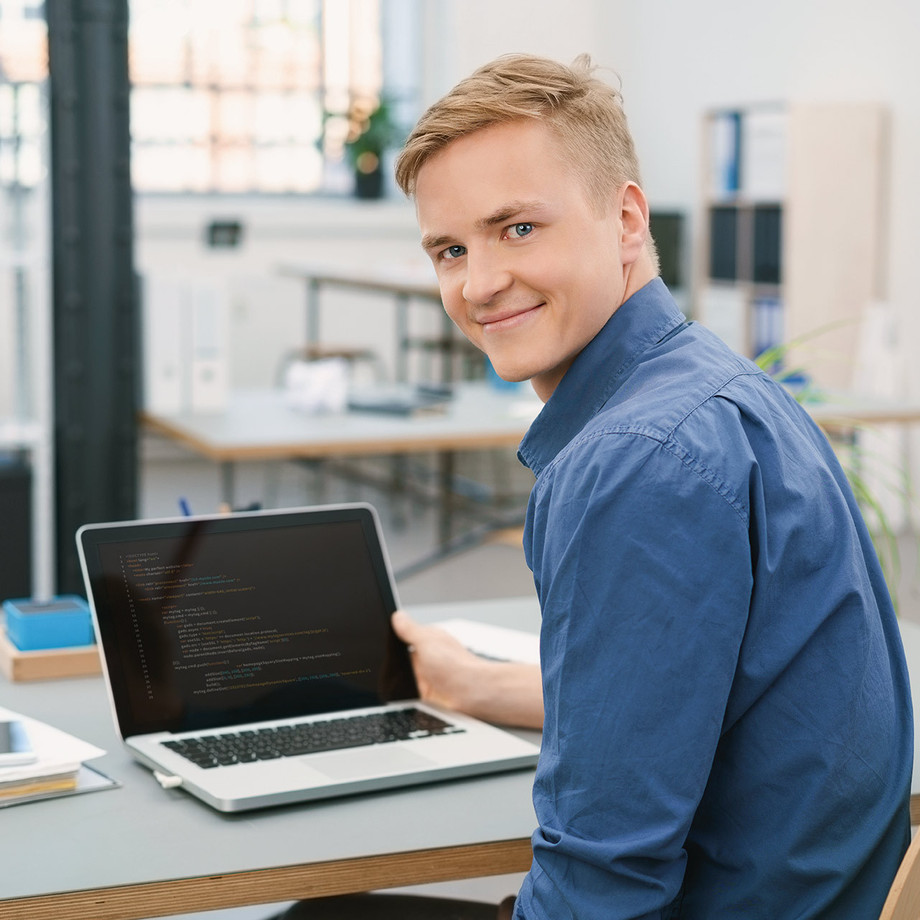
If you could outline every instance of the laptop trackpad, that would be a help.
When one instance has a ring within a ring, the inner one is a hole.
[[[305,759],[304,763],[336,780],[395,774],[428,768],[437,765],[432,760],[409,750],[388,746],[376,746],[366,749],[352,749],[311,756]]]

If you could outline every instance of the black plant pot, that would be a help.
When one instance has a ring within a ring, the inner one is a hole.
[[[383,193],[383,174],[382,170],[378,168],[370,172],[355,171],[355,194],[358,199],[378,199],[382,197]]]

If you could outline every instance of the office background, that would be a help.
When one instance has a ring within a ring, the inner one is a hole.
[[[869,8],[852,1],[731,5],[727,0],[628,2],[584,0],[566,5],[564,18],[554,2],[469,3],[460,7],[439,0],[327,3],[328,11],[348,8],[355,22],[377,24],[381,38],[378,61],[359,42],[352,50],[360,81],[397,99],[404,124],[472,68],[502,52],[522,49],[569,60],[584,50],[619,75],[653,210],[682,215],[681,284],[677,294],[689,311],[699,313],[698,257],[706,239],[704,118],[712,110],[803,103],[878,104],[884,111],[884,189],[873,263],[873,305],[885,305],[885,335],[875,335],[872,358],[888,370],[883,386],[893,395],[917,396],[920,371],[909,353],[920,323],[914,305],[920,279],[913,246],[920,191],[914,166],[920,146],[920,68],[912,44],[920,18],[915,5],[889,0]],[[303,192],[316,158],[304,155],[303,180],[263,195],[209,193],[205,181],[191,194],[167,191],[169,152],[135,145],[133,170],[140,188],[134,197],[134,264],[142,283],[176,275],[215,280],[228,287],[226,315],[226,370],[229,387],[267,386],[275,379],[282,356],[304,339],[304,289],[297,279],[279,274],[278,265],[298,260],[373,267],[400,262],[424,270],[411,206],[400,198],[388,176],[384,200],[364,203],[348,196],[342,171],[317,194]],[[36,272],[28,279],[29,319],[25,329],[16,327],[16,278],[6,270],[0,310],[0,416],[40,413],[52,360],[47,351],[48,280]],[[375,349],[390,372],[395,361],[392,310],[375,295],[330,292],[323,308],[323,337]],[[40,31],[43,6],[31,0],[4,0],[0,23],[6,80],[15,79],[14,68],[36,71],[11,25],[18,16]],[[27,198],[28,259],[48,262],[41,221],[47,202],[47,188]],[[262,17],[294,18],[323,5],[280,1],[253,4]],[[207,244],[208,228],[216,221],[240,225],[239,245],[216,248]],[[202,16],[207,5],[178,2],[166,5],[178,23],[183,15]],[[132,124],[141,127],[151,102],[137,92],[132,100]],[[137,33],[132,36],[137,67],[157,61]],[[840,184],[839,198],[845,203],[865,177],[856,174]],[[4,233],[11,240],[16,214],[7,196]],[[420,311],[414,322],[434,328],[438,320],[431,311]],[[848,251],[840,254],[840,266],[871,256]],[[25,401],[18,378],[24,369],[29,385]],[[892,506],[893,515],[903,524],[903,508]],[[149,29],[149,37],[159,42],[165,35]]]
[[[654,211],[682,215],[679,298],[689,312],[699,311],[700,254],[706,242],[706,113],[771,104],[873,104],[884,108],[884,186],[875,253],[840,252],[841,272],[850,261],[873,260],[876,327],[859,355],[880,373],[863,375],[885,397],[920,399],[920,364],[912,355],[920,336],[920,262],[916,255],[920,183],[920,63],[915,46],[920,29],[920,6],[900,0],[775,0],[772,4],[706,0],[520,0],[449,2],[442,0],[357,1],[347,5],[357,20],[379,22],[381,60],[362,79],[399,99],[399,115],[407,121],[476,66],[506,51],[529,51],[567,60],[585,51],[618,75],[643,168],[644,184]],[[353,268],[398,264],[424,271],[412,210],[386,178],[384,198],[366,202],[352,196],[345,172],[332,170],[318,190],[273,188],[268,193],[138,190],[133,198],[134,266],[142,283],[179,277],[223,288],[227,300],[224,350],[229,388],[272,386],[285,355],[305,338],[305,286],[278,266],[303,260]],[[0,453],[30,463],[33,489],[51,488],[51,315],[49,189],[39,166],[26,198],[17,197],[11,174],[13,128],[42,134],[44,125],[13,125],[8,93],[0,98]],[[408,582],[404,600],[454,600],[470,594],[472,569],[479,591],[506,596],[527,591],[528,576],[516,548],[493,542]],[[188,495],[198,510],[211,510],[218,493],[209,465],[158,439],[139,439],[139,514],[172,514],[178,494]],[[323,298],[323,338],[377,351],[388,375],[396,363],[393,306],[375,294],[332,290]],[[38,34],[43,28],[42,3],[0,0],[0,90],[16,78],[16,66],[41,83],[41,63],[21,59],[9,25],[24,18]],[[411,559],[430,541],[431,511],[386,506],[397,557]],[[900,432],[879,435],[888,462],[906,465],[914,482],[920,477],[915,431],[903,443]],[[287,468],[275,482],[278,503],[295,503],[315,495],[310,472]],[[902,615],[915,617],[914,539],[902,538]],[[884,499],[897,529],[906,531],[917,505],[893,494]],[[243,472],[244,497],[260,497],[273,474],[254,464]],[[40,580],[52,585],[55,572],[39,525],[33,562]],[[236,245],[209,245],[208,230],[216,223],[241,228]],[[163,177],[150,151],[134,171],[155,186]],[[439,325],[434,311],[417,308],[412,321],[433,334]],[[353,485],[337,483],[328,497],[379,497]],[[866,176],[854,173],[836,191],[845,205]],[[282,16],[296,9],[299,0],[261,4],[264,13]],[[490,477],[494,458],[469,459],[471,476]],[[412,368],[419,378],[433,373],[420,354]],[[179,17],[188,6],[178,1],[172,8]],[[46,491],[43,508],[55,505]]]
[[[419,48],[399,48],[397,54],[418,56],[419,105],[427,104],[476,66],[504,51],[528,50],[568,60],[584,50],[620,75],[627,111],[639,150],[646,188],[654,209],[682,211],[688,218],[687,271],[701,234],[702,116],[709,109],[765,102],[881,102],[890,114],[889,207],[883,231],[887,250],[880,292],[903,322],[900,339],[905,345],[916,338],[917,311],[911,308],[920,287],[920,268],[914,255],[915,219],[920,201],[920,180],[914,166],[920,146],[920,68],[912,43],[920,18],[916,6],[890,0],[869,8],[855,2],[732,4],[724,0],[625,2],[589,0],[566,4],[563,20],[555,2],[468,3],[461,6],[435,1],[417,5]],[[331,211],[324,200],[241,204],[140,199],[137,204],[137,265],[142,272],[174,264],[177,255],[185,260],[225,259],[220,268],[264,281],[278,307],[257,310],[265,346],[251,340],[252,311],[240,310],[234,324],[232,374],[242,384],[264,380],[279,349],[302,334],[301,293],[295,283],[272,277],[271,264],[289,257],[355,259],[419,258],[411,209],[393,191],[385,206]],[[200,244],[202,227],[214,213],[243,217],[250,235],[243,251],[226,256],[206,252]],[[386,317],[381,315],[365,334],[376,340],[386,340]],[[911,393],[920,383],[915,366],[907,372]],[[343,333],[332,316],[329,336]],[[268,293],[260,290],[250,296],[256,303]],[[329,228],[344,238],[330,240]]]

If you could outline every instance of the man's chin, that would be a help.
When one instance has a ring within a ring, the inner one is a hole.
[[[489,360],[496,375],[504,381],[510,383],[519,383],[530,379],[532,375],[531,371],[520,367],[508,362],[503,362],[490,355]]]

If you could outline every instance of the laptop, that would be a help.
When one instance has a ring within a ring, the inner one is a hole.
[[[166,787],[178,786],[220,811],[232,812],[528,767],[537,761],[539,747],[514,734],[469,717],[420,703],[407,649],[391,630],[390,617],[399,602],[377,514],[371,505],[356,503],[293,509],[85,525],[77,532],[77,546],[116,726],[127,748]]]

